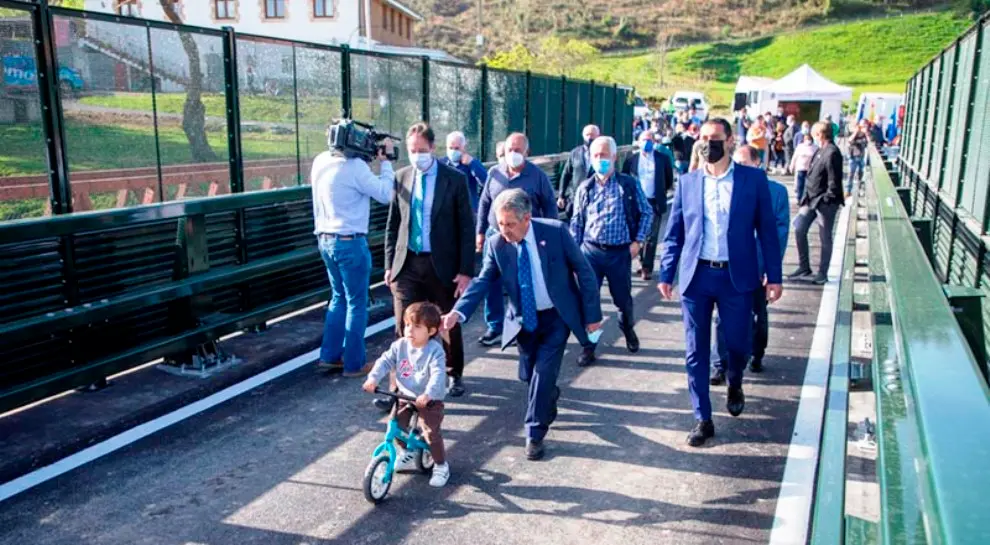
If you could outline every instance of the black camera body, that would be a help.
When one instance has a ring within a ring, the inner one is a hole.
[[[381,142],[386,138],[390,138],[396,143],[400,139],[387,133],[376,131],[374,126],[349,119],[342,119],[329,127],[328,144],[330,148],[341,152],[347,157],[360,158],[370,162],[377,158],[379,151],[384,152],[385,145]],[[388,160],[395,161],[399,158],[398,148],[394,146],[392,152],[385,155]]]

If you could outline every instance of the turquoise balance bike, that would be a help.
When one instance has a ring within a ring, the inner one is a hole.
[[[373,452],[371,461],[364,474],[363,488],[365,497],[369,502],[377,505],[385,499],[392,483],[397,455],[395,440],[402,440],[407,446],[407,451],[414,453],[416,468],[424,474],[430,473],[435,465],[428,445],[417,427],[418,413],[414,413],[410,421],[408,433],[401,430],[396,417],[399,399],[413,404],[412,409],[416,411],[415,398],[381,389],[376,387],[375,392],[396,399],[392,411],[392,417],[388,423],[384,440]]]

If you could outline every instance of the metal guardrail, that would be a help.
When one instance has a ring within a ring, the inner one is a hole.
[[[868,186],[871,311],[873,319],[873,373],[877,407],[878,475],[881,511],[880,523],[875,529],[859,520],[847,525],[843,533],[834,530],[843,527],[844,510],[837,509],[837,471],[828,463],[820,477],[829,477],[833,485],[824,491],[820,480],[814,543],[900,543],[913,544],[932,543],[973,544],[990,542],[990,527],[983,523],[982,498],[990,487],[990,473],[985,466],[990,450],[990,394],[972,350],[948,301],[943,283],[928,264],[929,258],[879,152],[870,149],[872,180]],[[838,432],[831,439],[830,457],[840,456]],[[836,396],[847,395],[839,389]]]

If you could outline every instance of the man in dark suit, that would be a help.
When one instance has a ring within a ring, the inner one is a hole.
[[[640,274],[643,280],[650,280],[654,266],[660,225],[667,206],[666,197],[667,191],[673,188],[673,165],[671,159],[665,154],[655,149],[653,140],[654,136],[653,131],[644,131],[638,141],[640,152],[629,155],[622,166],[622,173],[636,178],[654,213],[649,235],[642,247],[639,254],[641,265]]]
[[[799,259],[799,268],[789,275],[788,279],[801,279],[813,274],[810,263],[808,232],[812,223],[818,223],[821,251],[818,270],[813,282],[819,285],[825,284],[828,279],[827,275],[833,246],[833,228],[838,211],[844,202],[843,185],[843,160],[841,152],[834,142],[832,123],[818,122],[812,128],[812,135],[819,148],[813,158],[808,174],[804,195],[799,204],[800,208],[794,225]]]
[[[555,220],[533,219],[530,198],[523,189],[510,189],[501,193],[494,202],[499,232],[488,239],[481,273],[471,284],[451,312],[443,317],[443,329],[450,329],[469,318],[484,299],[492,282],[501,279],[509,301],[501,343],[503,349],[515,338],[519,351],[519,378],[530,385],[525,423],[527,432],[526,455],[529,460],[540,460],[544,454],[543,440],[556,415],[560,391],[556,384],[564,351],[571,332],[584,344],[588,343],[588,334],[598,330],[602,319],[598,287],[594,273],[564,224]]]
[[[435,147],[433,130],[424,123],[417,123],[408,130],[405,140],[411,164],[396,174],[396,186],[389,210],[385,239],[385,280],[392,290],[397,335],[402,335],[405,308],[416,302],[428,301],[436,304],[447,313],[469,284],[475,270],[475,256],[473,236],[474,222],[465,176],[456,170],[441,164],[433,155]],[[456,397],[465,393],[461,380],[464,366],[464,350],[460,327],[450,331],[447,353],[448,395]]]
[[[573,195],[578,185],[592,175],[590,155],[590,147],[592,142],[601,135],[599,127],[590,123],[582,130],[582,144],[573,149],[565,163],[559,180],[557,204],[560,220],[567,223],[572,215]]]
[[[672,299],[675,274],[678,278],[685,329],[688,382],[696,424],[686,439],[689,445],[699,447],[714,435],[709,388],[712,313],[715,306],[725,327],[728,356],[726,376],[728,382],[727,409],[734,417],[742,413],[745,403],[742,387],[742,377],[751,344],[753,290],[765,289],[768,302],[775,302],[782,293],[780,261],[769,258],[765,263],[767,283],[764,289],[758,271],[757,243],[766,257],[781,254],[766,174],[758,169],[732,163],[728,151],[732,148],[731,125],[722,118],[705,122],[701,132],[703,167],[680,178],[675,194],[666,233],[658,288],[665,299]]]

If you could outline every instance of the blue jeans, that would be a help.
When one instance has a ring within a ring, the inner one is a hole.
[[[321,361],[331,363],[342,360],[345,372],[356,372],[366,364],[365,332],[368,318],[368,302],[371,262],[371,256],[366,237],[358,237],[351,240],[343,240],[321,235],[318,239],[320,252],[327,269],[332,291],[332,296],[327,310],[320,356]]]
[[[485,319],[489,330],[497,333],[501,333],[503,328],[504,314],[504,292],[501,278],[490,284],[489,292],[486,297],[485,312]],[[486,241],[483,251],[487,255],[488,247],[487,237],[498,232],[490,227],[486,233]]]
[[[808,170],[802,170],[797,172],[796,181],[796,198],[799,204],[804,194],[804,192],[808,175]]]
[[[858,182],[862,182],[864,170],[864,157],[850,157],[850,168],[849,177],[844,188],[846,193],[852,193],[853,179],[855,176]]]

